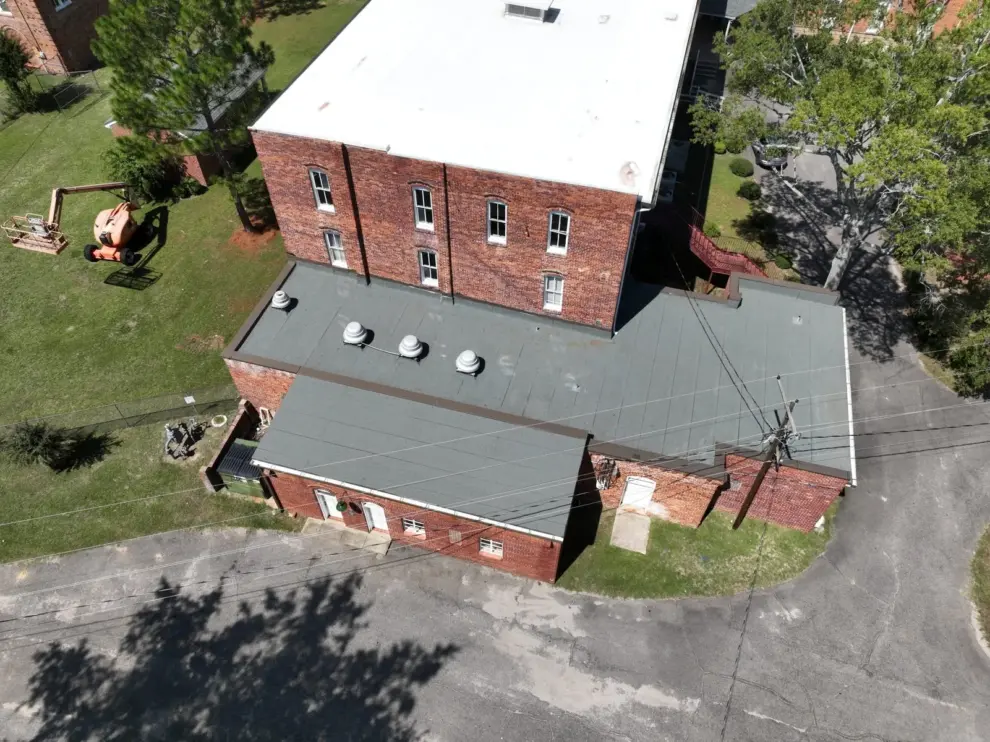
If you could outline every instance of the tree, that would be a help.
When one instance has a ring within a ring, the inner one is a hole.
[[[192,134],[188,144],[194,151],[208,153],[217,159],[244,229],[251,232],[255,229],[242,197],[238,179],[230,159],[230,151],[247,137],[245,117],[251,113],[247,106],[239,105],[246,86],[270,65],[275,57],[268,44],[251,44],[253,0],[111,0],[109,13],[97,22],[97,37],[92,46],[99,59],[113,68],[113,112],[118,121],[136,133],[162,139],[174,138],[176,131]]]
[[[30,72],[27,66],[30,60],[28,55],[17,38],[0,30],[0,77],[8,89],[14,108],[19,112],[29,111],[33,106],[34,97],[27,81]]]
[[[825,286],[837,290],[853,252],[868,246],[897,255],[906,264],[948,267],[950,256],[968,252],[981,232],[988,232],[986,208],[990,179],[987,66],[990,61],[990,12],[975,4],[958,28],[937,34],[932,31],[945,4],[939,1],[919,2],[913,14],[895,13],[877,40],[860,40],[852,31],[887,14],[887,0],[836,3],[832,0],[763,0],[715,44],[728,74],[728,92],[721,109],[698,102],[692,107],[695,141],[711,144],[717,141],[779,139],[794,147],[814,147],[828,158],[835,175],[840,231]],[[809,224],[825,245],[829,240],[823,227]],[[805,184],[785,182],[802,197]]]
[[[9,459],[19,465],[43,464],[53,468],[58,468],[72,446],[72,438],[66,431],[43,422],[25,422],[15,425],[7,435],[0,442],[0,450]]]

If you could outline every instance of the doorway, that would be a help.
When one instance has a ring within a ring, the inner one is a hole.
[[[384,509],[377,504],[365,502],[362,506],[366,521],[369,531],[374,530],[380,530],[388,532],[388,524]]]
[[[336,519],[343,519],[342,513],[337,509],[338,503],[337,497],[329,491],[324,489],[317,489],[315,492],[321,511],[325,519],[335,518]]]
[[[653,480],[641,477],[628,477],[624,488],[621,503],[623,507],[645,510],[649,507],[656,484]]]

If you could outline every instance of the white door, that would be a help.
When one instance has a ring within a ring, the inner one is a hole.
[[[384,509],[379,505],[372,503],[363,503],[363,508],[369,530],[380,529],[378,530],[388,531],[388,524]]]
[[[338,501],[335,495],[328,491],[321,489],[316,489],[316,496],[321,510],[325,519],[331,518],[342,519],[343,517],[342,513],[337,510]]]
[[[628,477],[626,481],[621,502],[622,506],[640,509],[647,509],[651,502],[656,483],[652,480],[640,477]]]

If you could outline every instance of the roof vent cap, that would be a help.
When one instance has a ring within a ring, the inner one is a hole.
[[[457,358],[455,365],[458,372],[471,375],[475,375],[480,371],[481,365],[481,360],[474,351],[468,349],[460,353]]]
[[[417,359],[422,354],[423,348],[422,344],[415,335],[406,335],[400,343],[398,351],[400,356],[411,359]]]
[[[350,345],[363,345],[367,339],[368,331],[362,324],[356,321],[352,321],[347,324],[343,333],[343,343]]]
[[[287,293],[283,290],[278,290],[273,295],[271,301],[271,306],[276,309],[283,310],[287,310],[291,304],[291,300]]]

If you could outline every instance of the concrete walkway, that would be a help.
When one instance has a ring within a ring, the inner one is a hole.
[[[619,548],[640,553],[646,554],[649,540],[651,523],[649,516],[629,510],[620,509],[616,512],[610,540],[610,544]]]
[[[709,600],[627,601],[575,594],[394,544],[385,558],[361,550],[329,554],[316,537],[231,530],[160,535],[55,559],[0,567],[0,728],[7,739],[368,740],[596,740],[710,742],[716,740],[982,742],[990,738],[990,663],[976,643],[967,595],[969,558],[990,515],[990,405],[962,403],[908,360],[853,365],[854,402],[858,419],[859,484],[841,503],[830,548],[802,577],[768,591]]]

